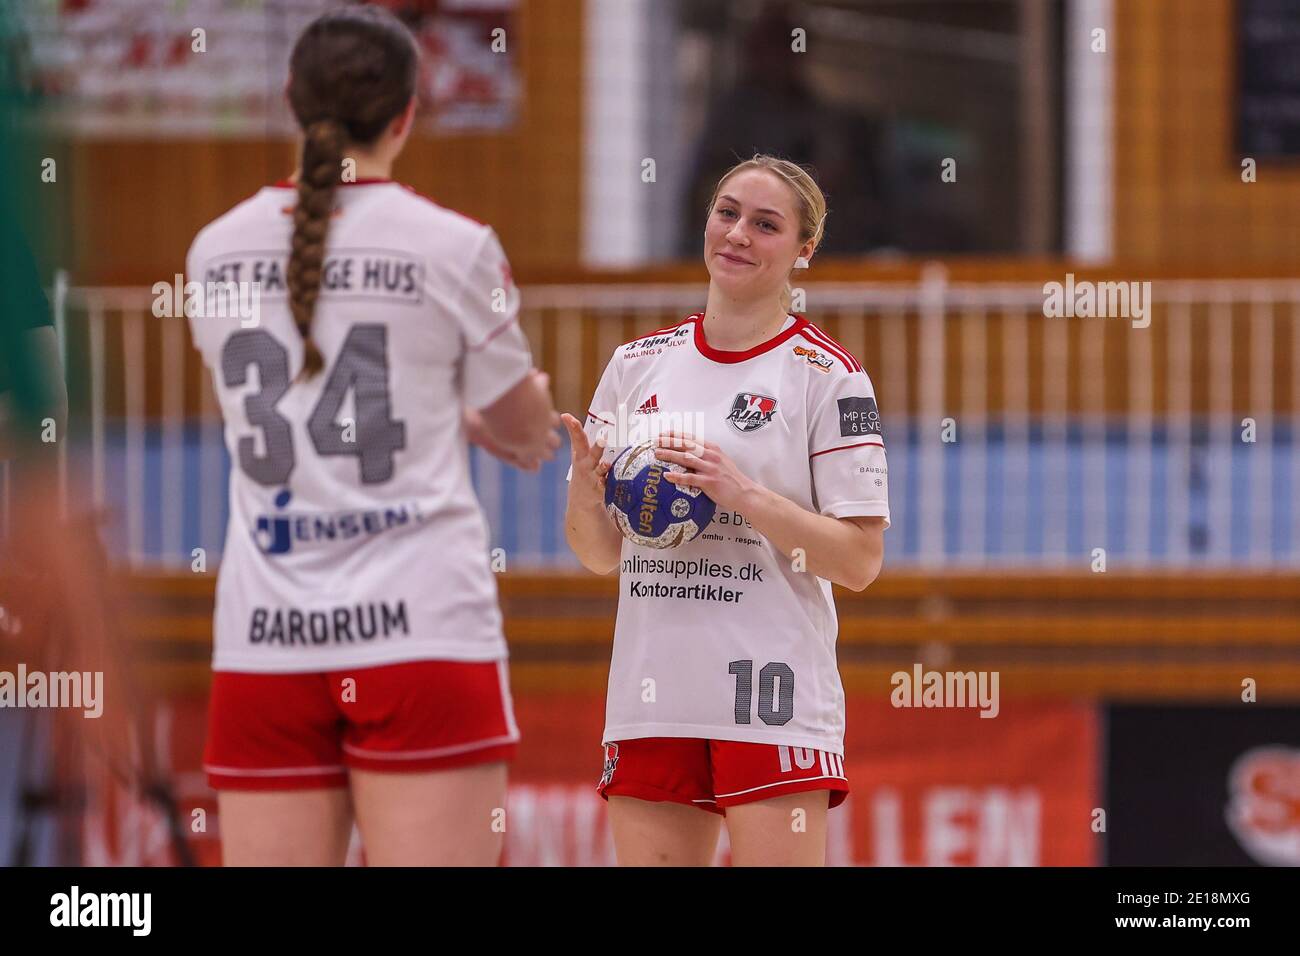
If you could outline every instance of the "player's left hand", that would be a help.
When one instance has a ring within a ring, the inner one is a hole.
[[[755,488],[755,483],[741,472],[733,460],[723,452],[716,443],[695,438],[683,432],[667,431],[656,438],[656,455],[659,459],[681,465],[689,470],[685,473],[668,472],[665,477],[676,485],[698,487],[720,507],[737,511],[746,494]]]

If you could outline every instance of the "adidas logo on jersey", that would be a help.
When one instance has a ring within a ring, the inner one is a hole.
[[[750,432],[759,428],[771,421],[775,414],[777,400],[771,397],[749,393],[740,393],[735,398],[726,419],[741,432]]]
[[[657,400],[657,393],[652,395],[641,404],[634,412],[634,414],[645,414],[654,413],[659,411],[659,406]]]

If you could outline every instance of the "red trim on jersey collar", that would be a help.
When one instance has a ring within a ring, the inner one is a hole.
[[[394,180],[380,177],[368,177],[350,181],[341,182],[336,185],[343,186],[369,185],[376,184],[386,184],[395,182]],[[284,178],[273,184],[273,188],[297,188],[297,184],[293,183],[288,178]]]
[[[479,225],[486,226],[487,224],[478,219],[462,212],[439,205],[435,199],[420,192],[408,185],[392,179],[377,177],[370,177],[348,182],[339,182],[339,186],[350,186],[380,184],[395,184],[400,186],[409,193],[450,212],[454,213]],[[272,188],[284,188],[297,189],[296,185],[286,178],[274,183]]]
[[[709,345],[705,338],[703,329],[704,313],[698,313],[690,318],[695,319],[694,341],[698,350],[703,356],[719,363],[732,364],[744,361],[767,352],[779,346],[808,326],[808,322],[802,315],[794,314],[795,322],[772,338],[745,350],[737,351],[716,349]]]

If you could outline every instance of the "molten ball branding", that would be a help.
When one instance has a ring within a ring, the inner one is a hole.
[[[605,498],[607,510],[625,537],[642,546],[659,549],[675,547],[694,538],[711,522],[715,510],[715,503],[697,488],[679,487],[666,479],[668,471],[686,472],[681,466],[659,460],[655,455],[654,441],[646,441],[627,448],[617,456],[607,476]]]
[[[644,469],[644,478],[641,484],[641,491],[638,515],[639,520],[638,531],[643,535],[650,535],[654,528],[656,512],[659,496],[659,488],[663,478],[664,467],[656,461]]]

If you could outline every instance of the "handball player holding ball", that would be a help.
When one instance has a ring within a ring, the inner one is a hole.
[[[604,372],[584,422],[562,415],[573,449],[566,519],[567,540],[584,566],[600,575],[619,569],[619,599],[607,700],[601,795],[608,800],[618,862],[623,865],[707,865],[714,859],[722,817],[727,820],[733,863],[740,865],[821,865],[825,863],[827,811],[843,802],[849,789],[844,767],[844,696],[834,654],[837,629],[832,582],[861,592],[879,575],[889,514],[884,438],[871,381],[854,356],[802,316],[790,313],[790,273],[807,265],[823,236],[827,202],[809,172],[793,163],[760,154],[724,174],[708,207],[703,250],[710,281],[705,311],[618,347]],[[653,435],[648,442],[623,434],[628,423]]]

